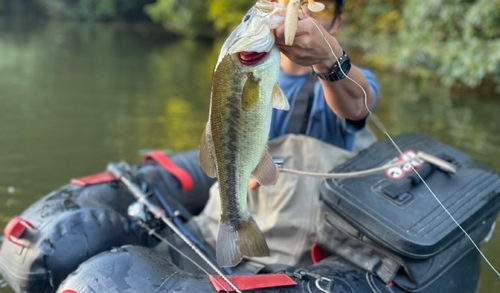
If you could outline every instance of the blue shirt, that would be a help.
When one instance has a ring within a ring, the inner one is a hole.
[[[306,135],[316,138],[331,144],[348,150],[352,150],[356,132],[365,126],[367,118],[361,125],[359,122],[355,125],[351,123],[347,120],[339,117],[333,112],[326,102],[321,82],[319,80],[315,82],[314,91],[314,99],[309,118]],[[291,109],[294,107],[294,99],[298,91],[299,91],[310,74],[300,75],[291,75],[280,71],[279,81],[278,83],[288,99]],[[271,123],[270,138],[271,139],[287,134],[286,129],[290,116],[291,110],[286,111],[274,109]],[[379,86],[375,77],[372,72],[366,69],[358,68],[366,77],[371,88],[372,88],[374,95],[371,107],[372,110],[378,98],[379,90]]]

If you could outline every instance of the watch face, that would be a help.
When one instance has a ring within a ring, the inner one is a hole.
[[[349,58],[347,54],[346,55],[345,50],[343,55],[339,60],[339,62],[335,63],[331,72],[325,74],[317,73],[318,77],[322,78],[321,79],[333,82],[344,78],[349,72],[351,67],[351,63]],[[340,67],[339,65],[340,62]]]
[[[340,78],[343,79],[349,72],[351,67],[351,63],[349,59],[346,54],[346,59],[344,60],[343,61],[341,65],[342,71],[339,70],[339,72],[341,76]],[[342,72],[343,70],[343,74]]]

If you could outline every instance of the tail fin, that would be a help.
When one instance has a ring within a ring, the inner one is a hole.
[[[260,230],[251,215],[248,220],[238,222],[221,220],[219,228],[216,251],[216,255],[219,266],[224,267],[234,267],[242,260],[243,256],[269,256],[269,249],[265,240]]]

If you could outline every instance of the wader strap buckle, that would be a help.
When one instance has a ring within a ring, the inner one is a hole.
[[[284,158],[280,157],[273,157],[273,161],[275,165],[277,165],[280,171],[282,170],[284,162]]]

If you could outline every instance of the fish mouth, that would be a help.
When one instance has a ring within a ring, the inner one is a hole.
[[[265,58],[268,54],[267,52],[239,52],[238,54],[238,58],[240,62],[244,65],[249,66],[254,66],[261,63]]]

